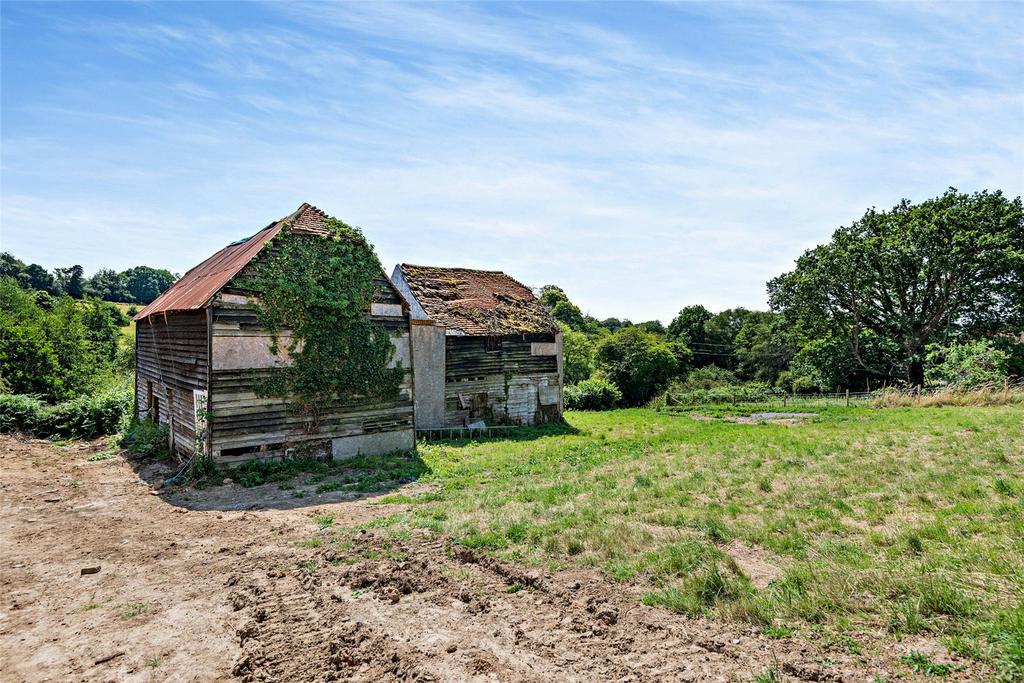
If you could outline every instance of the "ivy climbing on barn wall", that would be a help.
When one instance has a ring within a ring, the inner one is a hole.
[[[269,378],[256,386],[257,394],[290,398],[295,409],[316,418],[322,406],[339,400],[351,404],[390,399],[397,394],[404,372],[401,367],[388,367],[394,351],[388,331],[367,317],[375,289],[374,280],[381,276],[381,264],[372,247],[359,230],[331,217],[325,220],[329,236],[292,232],[285,228],[267,244],[236,281],[236,286],[256,292],[255,310],[262,325],[271,335],[273,353],[279,353],[279,343],[285,343],[292,363],[273,370]]]

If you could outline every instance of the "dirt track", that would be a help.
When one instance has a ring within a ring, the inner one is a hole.
[[[855,655],[792,639],[768,639],[750,627],[690,619],[639,604],[637,591],[583,568],[551,574],[504,565],[426,532],[399,541],[378,531],[346,532],[343,527],[396,511],[364,500],[323,502],[332,498],[240,511],[251,506],[274,505],[273,486],[247,490],[234,485],[199,491],[155,493],[144,480],[154,474],[119,457],[90,463],[87,457],[102,450],[101,442],[57,448],[43,442],[0,437],[0,673],[2,681],[126,680],[229,681],[419,680],[424,681],[658,681],[748,681],[773,666],[784,680],[869,681],[878,673],[890,681],[912,678],[898,659],[911,645],[878,641],[871,654]],[[334,528],[323,533],[311,517],[314,512],[334,514]],[[967,668],[945,680],[978,680],[984,673]],[[317,537],[343,539],[335,543],[302,543]],[[918,640],[912,647],[923,650],[936,644]],[[81,568],[97,566],[100,572],[81,576]]]

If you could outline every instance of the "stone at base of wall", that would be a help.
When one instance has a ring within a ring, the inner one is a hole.
[[[406,450],[412,450],[415,446],[415,435],[412,429],[393,431],[342,437],[332,439],[332,458],[337,459],[346,459],[355,457],[359,455],[377,455]]]

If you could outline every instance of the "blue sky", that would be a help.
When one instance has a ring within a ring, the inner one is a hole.
[[[51,268],[80,262],[87,270],[147,264],[183,272],[219,248],[308,202],[364,229],[388,270],[396,261],[502,269],[533,286],[557,282],[585,310],[597,316],[668,320],[684,305],[765,307],[765,280],[789,268],[796,257],[868,208],[935,196],[951,185],[963,190],[1000,189],[1014,197],[1024,191],[1024,4],[545,4],[2,3],[2,192],[0,248]]]

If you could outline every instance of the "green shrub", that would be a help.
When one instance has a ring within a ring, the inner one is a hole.
[[[936,345],[931,346],[926,357],[927,367],[925,378],[928,384],[935,386],[955,385],[959,387],[971,388],[988,384],[1001,384],[1008,379],[1008,354],[996,348],[987,339],[971,343],[960,344],[954,343],[944,347]]]
[[[120,445],[129,451],[138,455],[160,459],[166,459],[170,457],[170,452],[168,446],[168,429],[166,425],[159,424],[148,418],[133,419],[124,432],[120,440]]]
[[[709,365],[689,372],[684,379],[672,381],[668,390],[675,394],[684,393],[699,390],[705,390],[727,386],[738,385],[742,383],[733,372],[713,365]]]
[[[784,392],[761,382],[751,382],[746,384],[724,385],[711,388],[693,390],[688,392],[674,393],[671,388],[665,395],[665,405],[695,405],[718,404],[741,402],[766,402]]]
[[[1,394],[0,399],[0,433],[24,432],[33,433],[39,420],[40,413],[45,404],[40,400],[33,396],[14,394]]]
[[[606,380],[598,378],[583,380],[576,385],[565,387],[563,399],[565,407],[571,410],[603,410],[612,409],[622,401],[622,394],[616,385]]]
[[[115,387],[97,393],[52,405],[47,405],[35,397],[23,395],[0,395],[0,432],[22,431],[41,437],[68,437],[89,439],[104,435],[117,433],[123,426],[132,409],[132,396],[127,387]]]

